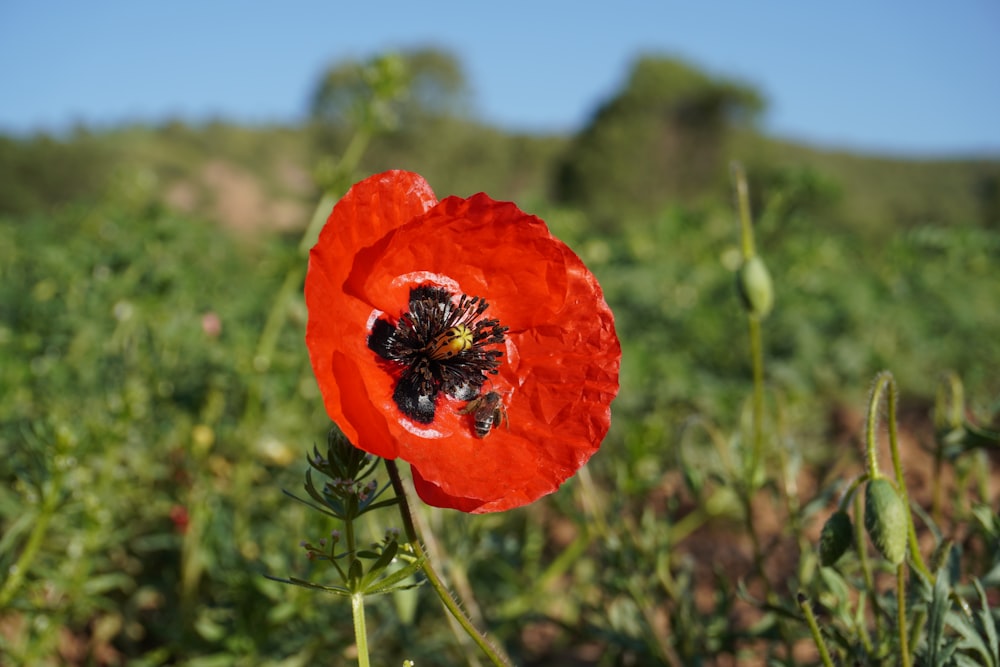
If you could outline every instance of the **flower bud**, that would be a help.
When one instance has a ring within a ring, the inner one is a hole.
[[[745,261],[738,271],[737,278],[737,287],[744,306],[748,312],[761,318],[766,317],[772,309],[774,302],[774,297],[772,281],[768,270],[762,259],[758,255],[754,255]]]
[[[819,553],[821,565],[828,567],[834,565],[853,543],[853,529],[851,520],[848,514],[842,510],[837,510],[825,523],[820,534]]]
[[[866,486],[864,523],[869,536],[879,553],[893,564],[899,565],[905,557],[907,548],[907,518],[906,509],[894,486],[885,477],[871,480]]]

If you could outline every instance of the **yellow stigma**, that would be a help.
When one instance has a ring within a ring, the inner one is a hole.
[[[462,352],[473,347],[474,341],[474,335],[472,330],[464,324],[459,324],[447,330],[435,338],[426,348],[428,355],[432,360],[440,360],[452,358]]]

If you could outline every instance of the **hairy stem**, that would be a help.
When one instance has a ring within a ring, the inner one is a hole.
[[[800,593],[798,596],[798,602],[800,609],[804,615],[814,642],[819,652],[822,662],[825,667],[835,667],[824,641],[814,613],[808,599],[805,595]]]
[[[398,498],[401,518],[407,538],[414,551],[414,555],[423,561],[422,569],[430,584],[446,608],[488,659],[497,667],[511,667],[511,661],[475,627],[448,590],[426,556],[415,527],[407,499],[404,486],[395,462],[388,459],[384,460],[395,494]]]
[[[906,582],[905,576],[906,568],[905,561],[897,566],[896,588],[897,598],[897,626],[899,641],[899,658],[901,667],[910,667],[909,640],[906,621],[906,594],[905,590]]]
[[[369,667],[370,663],[368,653],[366,623],[365,618],[364,597],[364,593],[355,593],[351,595],[353,622],[357,648],[358,652],[358,663],[359,667]]]

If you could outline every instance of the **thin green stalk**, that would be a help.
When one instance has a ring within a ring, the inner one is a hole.
[[[61,475],[57,473],[57,476],[52,479],[46,490],[36,519],[33,524],[29,537],[16,563],[7,570],[8,575],[0,588],[0,609],[6,608],[21,584],[30,568],[30,564],[37,555],[57,507],[59,494],[57,490],[61,485]]]
[[[752,445],[750,461],[746,472],[748,488],[751,493],[756,489],[757,470],[763,455],[764,374],[763,348],[761,330],[761,319],[758,313],[748,312],[749,338],[752,366],[753,387],[752,402]],[[734,161],[731,166],[732,175],[735,181],[737,205],[740,219],[742,256],[745,263],[756,255],[750,208],[748,187],[745,174],[741,165]]]
[[[941,524],[943,519],[942,510],[943,479],[944,459],[944,448],[942,442],[936,442],[933,460],[932,495],[931,506],[931,515],[936,523]]]
[[[870,396],[866,422],[865,444],[868,475],[871,480],[879,479],[883,476],[878,465],[877,452],[876,430],[877,426],[878,407],[883,389],[887,380],[883,374],[878,374]],[[890,413],[890,423],[893,417]]]
[[[748,330],[752,369],[752,423],[750,456],[744,473],[745,479],[741,492],[746,526],[752,542],[755,566],[765,586],[768,601],[774,603],[776,596],[764,568],[764,558],[752,516],[752,500],[758,489],[759,470],[764,456],[764,361],[761,322],[771,305],[759,309],[761,303],[753,303],[748,310]],[[744,262],[757,261],[754,239],[747,180],[741,164],[733,161],[731,168],[735,184],[741,231],[741,249]],[[779,622],[779,630],[790,647],[791,641],[783,624]],[[770,295],[770,279],[768,278],[768,292]]]
[[[751,219],[748,187],[745,174],[741,164],[734,161],[731,166],[731,172],[736,184],[737,205],[741,224],[741,247],[744,260],[748,259],[756,254]]]
[[[288,271],[275,297],[261,333],[253,358],[253,370],[259,374],[250,385],[246,411],[248,417],[260,407],[260,376],[268,369],[286,319],[288,304],[301,285],[307,265],[297,261]],[[337,191],[346,186],[346,182],[357,167],[372,137],[372,131],[362,128],[356,132],[335,167],[332,189]],[[299,242],[298,251],[301,256],[306,256],[317,240],[321,229],[338,198],[329,187],[321,197]]]
[[[872,608],[876,636],[881,637],[882,611],[869,560],[867,554],[865,533],[862,518],[864,509],[864,503],[862,494],[854,494],[854,513],[855,519],[853,523],[855,532],[854,541],[864,581],[866,593]]]
[[[897,598],[897,628],[900,646],[899,651],[900,665],[903,667],[910,667],[909,640],[906,621],[906,596],[905,592],[906,580],[905,578],[906,566],[904,561],[897,566],[896,588]]]
[[[301,238],[298,249],[300,255],[306,256],[313,245],[317,242],[320,231],[334,205],[338,199],[337,193],[346,190],[350,182],[350,178],[358,166],[363,155],[373,135],[370,129],[362,127],[352,136],[351,140],[334,168],[332,178],[327,182],[325,190],[311,218],[308,226]]]
[[[322,196],[314,211],[307,228],[301,238],[298,248],[299,255],[307,256],[308,252],[316,243],[321,229],[333,208],[337,200],[337,198],[329,192],[325,192]]]
[[[255,416],[261,404],[261,380],[270,366],[287,314],[287,305],[301,282],[306,268],[299,262],[288,271],[273,303],[261,332],[252,361],[252,378],[248,391],[244,421],[251,417]]]
[[[811,633],[814,642],[819,652],[822,662],[825,667],[834,667],[834,664],[824,641],[814,613],[808,599],[805,595],[800,593],[797,598],[799,606],[805,617]]]
[[[909,650],[911,655],[915,653],[920,641],[923,636],[923,632],[927,614],[925,609],[917,609],[909,621]]]
[[[352,605],[352,610],[354,629],[358,654],[358,663],[359,667],[368,667],[370,666],[367,642],[367,636],[363,593],[355,593],[351,595]]]
[[[751,459],[748,471],[748,484],[751,492],[756,489],[757,470],[763,455],[763,432],[764,390],[763,383],[764,367],[760,318],[752,314],[749,317],[749,333],[752,362],[753,388],[752,402],[753,422]]]
[[[471,621],[452,596],[427,558],[413,522],[402,480],[394,460],[383,459],[395,493],[399,501],[400,514],[406,536],[414,551],[414,555],[423,562],[422,569],[430,584],[446,608],[488,659],[497,667],[511,667],[512,663],[501,651],[498,647],[492,645],[482,633],[474,627]]]
[[[348,567],[355,558],[355,534],[352,520],[349,515],[344,521],[344,528],[345,550],[348,555]]]

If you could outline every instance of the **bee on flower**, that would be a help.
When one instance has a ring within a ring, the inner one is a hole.
[[[472,414],[475,434],[480,439],[485,438],[493,429],[508,421],[508,415],[503,402],[503,398],[498,392],[490,391],[467,403],[466,407],[459,410],[459,414]]]
[[[412,172],[390,170],[355,184],[334,208],[311,253],[304,291],[309,314],[305,341],[327,412],[355,447],[384,458],[401,458],[410,463],[416,492],[427,503],[472,513],[500,511],[524,505],[556,490],[598,450],[610,424],[610,404],[617,393],[621,351],[611,312],[595,277],[565,244],[553,237],[542,220],[484,194],[438,200],[424,179]]]

